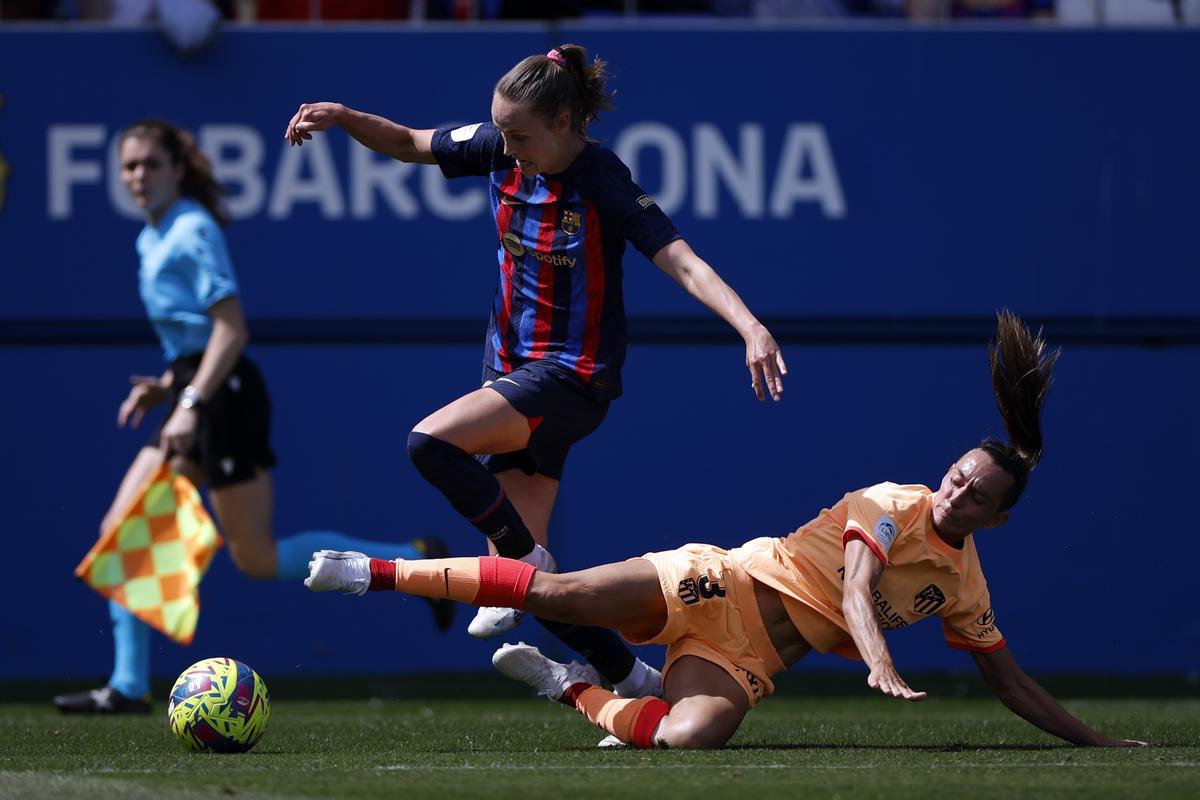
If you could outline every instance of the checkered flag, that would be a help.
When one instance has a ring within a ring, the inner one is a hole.
[[[198,585],[223,540],[207,512],[194,485],[164,462],[148,480],[125,514],[105,532],[76,568],[74,574],[102,595],[123,605],[140,619],[184,645],[192,641],[199,615]]]

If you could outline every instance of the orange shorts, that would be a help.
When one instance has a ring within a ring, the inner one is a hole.
[[[637,641],[629,639],[634,644],[651,643],[668,645],[663,672],[664,678],[675,661],[684,656],[696,656],[719,666],[738,682],[753,705],[774,691],[770,676],[785,669],[763,626],[754,591],[754,579],[730,559],[727,551],[711,545],[689,544],[676,550],[642,555],[656,567],[667,608],[667,623],[654,638]]]

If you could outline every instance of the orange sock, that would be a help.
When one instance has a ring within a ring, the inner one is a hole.
[[[462,557],[454,558],[415,560],[398,559],[394,561],[371,559],[371,590],[385,589],[438,599],[448,599],[485,606],[496,606],[522,609],[536,567],[520,561],[499,557]]]
[[[653,735],[660,722],[670,711],[669,705],[658,697],[627,699],[620,698],[612,692],[591,684],[580,683],[568,688],[561,700],[567,704],[571,704],[592,722],[624,742],[642,749],[652,749],[655,745]]]

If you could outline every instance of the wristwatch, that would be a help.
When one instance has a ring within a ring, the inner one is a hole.
[[[178,402],[179,407],[186,410],[197,409],[202,405],[202,400],[199,392],[193,385],[187,385],[180,394]]]

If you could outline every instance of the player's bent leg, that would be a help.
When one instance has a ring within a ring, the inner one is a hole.
[[[424,418],[413,428],[414,432],[426,434],[454,445],[471,454],[512,452],[527,447],[530,435],[529,421],[501,395],[492,389],[481,388],[462,396]]]
[[[408,438],[408,453],[414,465],[424,478],[442,493],[456,510],[493,543],[501,555],[520,559],[533,549],[535,542],[524,522],[494,475],[474,458],[474,454],[507,452],[525,447],[530,435],[528,421],[497,393],[490,390],[478,390],[457,400],[426,418],[413,429]]]
[[[656,734],[656,743],[667,747],[683,749],[712,749],[724,746],[737,730],[752,704],[743,687],[721,667],[696,656],[683,656],[674,663],[667,675],[664,687],[666,700],[670,705],[670,714],[663,719]]]
[[[493,654],[492,661],[494,667],[506,676],[532,686],[541,695],[554,700],[562,700],[564,693],[575,684],[599,685],[603,679],[591,665],[577,663],[561,664],[544,656],[536,647],[520,642],[515,645],[505,643]]]
[[[505,675],[533,686],[541,694],[578,710],[593,723],[607,731],[620,742],[647,749],[655,745],[654,733],[669,710],[666,703],[658,698],[623,699],[599,685],[600,677],[593,669],[576,663],[560,664],[542,655],[535,647],[522,643],[503,645],[493,656],[493,665]]]
[[[231,558],[242,573],[253,579],[274,579],[277,574],[276,546],[271,529],[271,519],[273,508],[273,481],[269,471],[260,469],[251,480],[227,486],[210,488],[209,495],[220,526],[228,541]]]
[[[566,685],[570,677],[547,668],[528,665],[525,670],[526,674],[552,675],[553,679],[541,679],[547,689],[562,691],[560,701],[574,707],[595,724],[612,734],[600,744],[608,747],[620,742],[641,748],[662,747],[681,749],[716,749],[724,746],[737,730],[750,707],[750,701],[740,684],[715,664],[693,656],[684,656],[674,663],[667,679],[667,701],[653,697],[624,699],[598,686],[582,683]],[[498,652],[493,662],[503,655]]]

